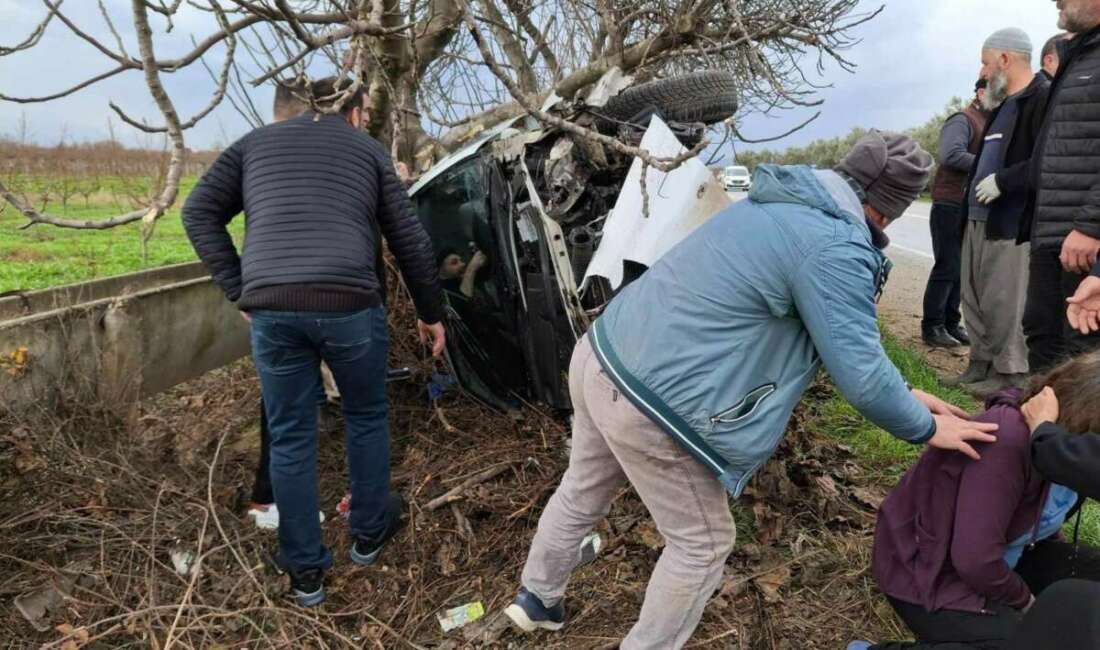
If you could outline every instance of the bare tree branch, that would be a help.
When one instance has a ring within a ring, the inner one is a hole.
[[[97,0],[100,11],[108,28],[114,37],[120,53],[125,57],[129,56],[127,52],[123,41],[107,9],[102,0]]]
[[[42,0],[46,13],[20,44],[0,48],[0,56],[32,56],[48,26],[61,23],[72,36],[93,46],[95,60],[111,60],[112,66],[69,88],[41,97],[17,97],[9,87],[0,100],[21,103],[45,102],[65,97],[130,70],[139,70],[162,118],[150,125],[123,112],[115,101],[108,106],[140,134],[166,134],[169,147],[164,183],[147,207],[90,225],[72,219],[67,227],[105,228],[147,217],[150,225],[175,198],[183,152],[183,135],[228,102],[250,125],[262,125],[266,111],[256,105],[256,87],[283,76],[303,81],[336,74],[349,80],[332,99],[338,106],[359,86],[369,89],[368,130],[400,158],[422,172],[443,156],[498,122],[526,113],[572,136],[639,159],[648,167],[667,170],[676,160],[657,159],[626,141],[566,119],[566,113],[541,109],[549,96],[565,98],[558,106],[576,108],[584,92],[615,66],[640,82],[708,68],[728,71],[738,79],[741,113],[786,111],[819,105],[822,67],[831,62],[842,71],[854,68],[845,51],[857,42],[851,31],[877,16],[882,8],[858,14],[860,0],[186,0],[134,0],[133,22],[141,48],[138,58],[127,53],[123,26],[101,0],[96,0],[106,27],[82,25],[64,0]],[[159,78],[197,64],[210,74],[209,102],[190,119],[181,121]],[[174,20],[188,10],[203,25],[175,58],[155,58],[155,46],[169,41]],[[7,187],[2,195],[34,223],[52,223],[59,218],[38,214],[16,188]],[[798,113],[789,120],[800,122],[784,136],[814,121]],[[149,16],[165,18],[154,35]],[[748,142],[735,127],[727,133]]]
[[[37,25],[28,37],[18,44],[10,47],[4,46],[0,46],[0,56],[4,56],[10,54],[35,47],[38,43],[45,32],[50,23],[56,15],[57,12],[55,8],[51,9],[41,23]],[[59,6],[65,0],[58,0],[57,6]]]
[[[528,61],[527,55],[515,32],[504,22],[505,18],[493,0],[479,0],[480,5],[486,13],[487,22],[499,46],[504,53],[518,77],[518,85],[523,93],[534,93],[538,91],[539,85],[535,72]]]
[[[14,97],[0,93],[0,100],[16,103],[39,103],[46,102],[61,98],[75,93],[94,84],[117,75],[129,69],[129,66],[120,66],[84,81],[70,88],[51,95],[39,97]]]
[[[43,223],[61,227],[81,229],[106,229],[140,220],[146,224],[146,233],[151,233],[152,225],[175,202],[186,155],[183,132],[175,109],[160,81],[154,52],[153,33],[148,21],[147,9],[145,0],[131,0],[138,43],[144,67],[145,80],[152,96],[166,121],[168,137],[172,145],[168,169],[162,190],[149,207],[107,219],[95,221],[69,219],[41,213],[33,209],[0,182],[0,194],[29,220],[26,226]]]
[[[469,12],[465,10],[463,18],[486,62],[501,81],[529,114],[546,123],[573,134],[609,147],[625,155],[639,158],[645,164],[666,172],[676,168],[685,161],[698,155],[709,143],[704,139],[692,149],[671,158],[656,158],[644,149],[625,144],[619,140],[550,114],[540,109],[533,101],[532,97],[522,92],[518,85],[498,66],[481,33]],[[465,0],[457,0],[461,6],[468,9]]]
[[[186,130],[193,127],[216,108],[225,98],[230,77],[234,65],[237,42],[236,36],[229,32],[227,43],[227,49],[221,73],[217,78],[217,87],[210,102],[193,117],[180,125],[180,130]],[[146,133],[166,133],[170,129],[166,126],[152,127],[131,118],[121,110],[114,102],[110,102],[109,106],[119,117],[125,123]],[[227,29],[228,25],[225,15],[220,6],[215,1],[212,5],[217,13],[219,22]]]

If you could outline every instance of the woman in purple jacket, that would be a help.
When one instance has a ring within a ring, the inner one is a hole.
[[[1100,352],[1072,359],[1039,380],[1027,394],[1012,390],[993,397],[976,421],[998,423],[997,443],[980,443],[981,461],[929,448],[885,500],[878,514],[873,551],[873,573],[879,586],[918,641],[882,643],[852,642],[848,650],[888,650],[935,648],[942,650],[1003,649],[1040,590],[1058,580],[1072,576],[1099,579],[1096,550],[1072,547],[1073,552],[1048,552],[1056,539],[1065,520],[1080,505],[1077,492],[1045,480],[1033,466],[1030,453],[1031,429],[1019,406],[1048,385],[1062,399],[1058,422],[1066,431],[1081,435],[1100,429]]]

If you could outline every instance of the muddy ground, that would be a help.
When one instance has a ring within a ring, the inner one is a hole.
[[[911,348],[921,352],[929,364],[944,378],[955,376],[965,370],[968,361],[967,348],[941,349],[928,348],[921,340],[922,301],[932,260],[893,247],[888,254],[895,264],[879,305],[880,320],[894,337]]]
[[[343,520],[333,512],[345,488],[342,428],[322,433],[320,475],[325,538],[338,560],[328,579],[328,601],[318,610],[298,610],[288,601],[286,581],[264,568],[276,535],[254,529],[244,516],[258,449],[258,383],[247,359],[145,402],[137,425],[130,429],[88,404],[0,420],[0,637],[9,648],[338,648],[611,648],[632,625],[663,542],[634,492],[625,486],[599,531],[606,543],[599,560],[577,573],[567,598],[569,624],[562,633],[520,637],[498,615],[516,592],[520,570],[539,515],[567,462],[567,433],[560,420],[528,407],[519,419],[492,412],[455,393],[429,404],[424,388],[433,366],[419,357],[412,339],[397,335],[392,363],[416,368],[413,380],[391,386],[394,486],[410,503],[410,524],[386,550],[380,567],[358,568],[346,559],[349,544]],[[718,595],[710,604],[689,648],[838,649],[854,637],[885,639],[901,635],[889,607],[876,592],[868,571],[874,509],[889,487],[880,471],[860,465],[852,452],[806,424],[833,389],[821,382],[797,412],[782,450],[733,507],[740,537]],[[444,635],[435,614],[477,600],[489,613],[479,622]],[[33,625],[12,606],[14,597],[33,591],[49,595],[51,588],[65,594]],[[507,468],[492,479],[467,489],[455,503],[430,511],[426,504],[478,472],[495,467]],[[172,552],[199,557],[188,576],[173,567]]]

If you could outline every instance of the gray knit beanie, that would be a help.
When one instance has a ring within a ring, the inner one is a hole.
[[[850,177],[864,189],[867,202],[891,221],[901,216],[925,187],[929,179],[933,165],[933,157],[911,138],[906,135],[872,129],[869,133],[858,140],[851,150],[839,163],[836,169]]]
[[[983,44],[983,49],[987,49],[1007,52],[1011,52],[1031,55],[1033,51],[1032,44],[1028,35],[1024,30],[1013,27],[1009,27],[997,31],[990,35]]]

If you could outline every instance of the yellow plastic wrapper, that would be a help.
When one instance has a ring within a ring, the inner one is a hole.
[[[448,632],[462,627],[483,617],[485,613],[484,607],[481,601],[477,601],[458,607],[450,609],[436,615],[444,632]]]

